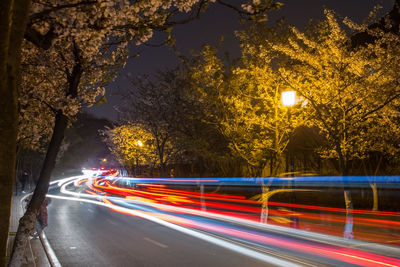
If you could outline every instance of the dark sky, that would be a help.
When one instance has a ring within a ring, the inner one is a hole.
[[[240,53],[238,46],[238,42],[234,35],[234,31],[240,28],[239,17],[233,10],[217,5],[213,5],[202,16],[200,20],[197,20],[184,25],[179,25],[174,28],[173,35],[176,40],[176,45],[180,52],[188,54],[190,50],[198,51],[203,44],[216,44],[222,35],[224,36],[224,42],[221,49],[228,52],[231,57],[238,57]],[[281,17],[285,17],[287,22],[300,28],[304,27],[310,19],[318,19],[323,18],[323,8],[333,9],[340,15],[344,17],[347,16],[358,22],[365,18],[373,7],[378,4],[383,5],[382,14],[390,11],[394,4],[394,0],[279,0],[285,4],[280,10],[268,12],[268,23],[272,23]],[[129,60],[126,66],[120,73],[117,79],[107,87],[106,93],[107,103],[87,109],[90,113],[101,118],[107,118],[111,120],[117,120],[118,115],[114,107],[119,105],[121,98],[117,93],[131,86],[125,77],[128,73],[134,76],[144,74],[151,74],[158,70],[175,67],[179,62],[175,53],[169,47],[134,47],[132,53],[140,52],[140,57]],[[239,3],[244,1],[234,0],[227,0],[233,3],[235,2]]]

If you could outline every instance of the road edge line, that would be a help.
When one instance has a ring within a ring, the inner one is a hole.
[[[62,267],[62,266],[57,257],[48,240],[43,230],[39,237],[41,242],[44,249],[49,262],[52,267]]]

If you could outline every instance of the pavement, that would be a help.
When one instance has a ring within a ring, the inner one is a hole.
[[[35,239],[30,239],[29,243],[25,250],[24,262],[22,266],[25,267],[29,266],[38,267],[61,266],[56,263],[52,262],[52,252],[51,247],[49,248],[47,240],[44,232],[39,238]],[[15,236],[18,226],[19,220],[23,214],[23,208],[21,204],[21,199],[27,195],[25,194],[19,194],[17,195],[13,195],[11,212],[9,234],[7,249],[7,257],[10,257],[11,252]]]

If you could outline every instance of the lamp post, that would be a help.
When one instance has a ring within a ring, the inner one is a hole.
[[[143,142],[140,140],[138,140],[136,145],[140,148],[136,149],[138,150],[138,152],[136,158],[136,177],[139,173],[139,151],[142,146],[143,148]]]
[[[288,107],[288,118],[289,128],[291,132],[292,130],[291,117],[291,111],[290,107],[291,107],[296,104],[297,100],[295,91],[283,91],[281,95],[281,101],[283,106]],[[288,163],[286,166],[286,171],[292,173],[293,175],[294,169],[294,163],[293,146],[291,141],[289,137],[289,162],[290,169],[288,169]],[[290,132],[290,136],[291,138],[291,134]]]
[[[140,147],[144,146],[143,145],[142,141],[138,140],[137,143],[138,146]]]
[[[107,168],[107,158],[103,158],[99,161],[101,161],[101,168],[104,168],[102,169]]]
[[[283,91],[281,97],[281,101],[283,106],[287,107],[289,128],[290,132],[289,137],[289,148],[288,146],[289,152],[289,161],[290,169],[289,171],[288,168],[288,164],[286,164],[286,170],[287,174],[290,170],[290,174],[293,175],[294,173],[294,160],[293,145],[290,139],[291,139],[292,134],[291,111],[291,107],[297,103],[296,92],[294,91]],[[292,228],[298,228],[298,217],[294,215],[290,215],[290,224]],[[292,183],[289,179],[288,184],[288,185],[291,190],[290,199],[290,203],[293,204],[296,202],[296,198],[293,190]],[[296,213],[296,209],[294,207],[291,212]]]

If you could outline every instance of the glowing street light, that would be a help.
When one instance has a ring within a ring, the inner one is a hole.
[[[281,95],[281,101],[283,105],[283,106],[287,106],[289,107],[295,105],[297,101],[296,96],[296,92],[294,91],[283,91]]]

